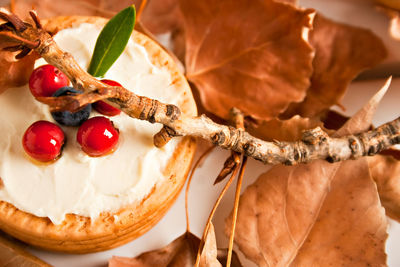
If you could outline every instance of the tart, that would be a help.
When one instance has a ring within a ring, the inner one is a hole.
[[[61,221],[55,222],[46,215],[46,206],[39,209],[37,213],[28,211],[29,207],[25,209],[23,204],[7,200],[0,202],[0,228],[11,235],[27,243],[45,249],[73,253],[86,253],[105,250],[124,244],[146,232],[161,219],[177,197],[185,182],[195,150],[195,141],[189,137],[172,140],[172,151],[166,154],[169,158],[164,158],[161,172],[163,177],[156,180],[138,198],[132,197],[125,199],[119,208],[107,206],[107,203],[103,203],[107,209],[90,216],[90,210],[85,214],[67,212]],[[176,105],[180,107],[181,111],[189,115],[196,115],[197,111],[193,97],[187,82],[168,54],[153,41],[141,33],[134,31],[130,40],[145,50],[147,56],[156,69],[168,73],[170,77],[170,83],[166,90],[174,90],[173,94],[177,96]],[[83,25],[94,25],[99,28],[105,25],[106,19],[94,17],[69,16],[71,17],[59,17],[43,22],[45,28],[50,32],[55,33],[69,28],[73,29]],[[156,168],[159,164],[154,160],[154,166],[146,164],[145,168]],[[26,173],[26,177],[19,177],[29,181],[32,172]],[[66,146],[74,146],[73,141],[68,140]],[[7,180],[3,177],[3,187],[7,187]],[[126,143],[122,142],[118,145],[123,147]],[[50,168],[45,165],[37,168]],[[89,159],[84,160],[100,160],[96,158]],[[151,179],[151,177],[145,177],[143,179]],[[117,200],[119,196],[112,196]],[[124,80],[119,82],[124,85]],[[70,153],[69,150],[62,153]],[[135,151],[133,146],[130,150]],[[82,194],[83,199],[86,194]],[[81,162],[82,166],[86,166]]]

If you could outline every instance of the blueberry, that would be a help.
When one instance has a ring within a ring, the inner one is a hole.
[[[72,113],[68,111],[63,111],[53,112],[51,113],[54,120],[58,122],[59,124],[69,126],[78,126],[88,119],[92,109],[91,105],[88,105],[76,112]],[[59,89],[52,95],[55,97],[63,96],[66,95],[70,95],[81,94],[82,92],[75,89],[71,87],[63,87]]]

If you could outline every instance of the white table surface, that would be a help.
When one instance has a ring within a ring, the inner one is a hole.
[[[177,201],[172,207],[167,214],[156,226],[143,236],[125,245],[115,249],[103,252],[83,255],[70,255],[43,251],[32,248],[28,248],[31,252],[54,266],[61,267],[81,266],[90,267],[106,266],[109,258],[114,255],[132,257],[146,251],[159,248],[166,245],[185,231],[184,196],[182,192]],[[300,0],[301,5],[315,8],[330,18],[371,29],[382,38],[389,50],[390,56],[386,63],[391,64],[400,62],[400,42],[392,40],[388,35],[387,31],[388,19],[382,14],[376,12],[372,6],[365,6],[360,4],[368,0]],[[213,204],[223,185],[212,186],[213,181],[229,153],[218,148],[196,172],[191,188],[189,200],[190,208],[191,229],[194,234],[201,236],[203,228]],[[353,83],[343,101],[344,105],[347,109],[345,113],[349,115],[354,114],[383,84],[385,80],[362,81]],[[384,99],[374,119],[374,124],[378,125],[399,116],[398,102],[400,98],[400,80],[395,78],[387,95]],[[214,219],[218,245],[223,247],[227,247],[227,238],[223,235],[224,220],[231,211],[234,195],[234,185],[228,192],[221,204]],[[400,246],[400,224],[390,220],[389,229],[389,237],[387,243],[388,262],[389,266],[400,266],[400,254],[396,252]],[[250,159],[245,176],[243,190],[256,179],[258,175],[266,171],[268,167]],[[242,257],[242,263],[246,266],[256,266]],[[397,69],[387,71],[389,76],[391,71],[396,73]],[[376,73],[382,73],[378,69]]]

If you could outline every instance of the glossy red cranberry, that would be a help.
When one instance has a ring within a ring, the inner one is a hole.
[[[35,69],[32,73],[29,80],[29,87],[34,97],[45,97],[52,96],[59,88],[64,87],[69,85],[69,81],[66,75],[54,66],[50,65],[44,65]]]
[[[60,156],[63,145],[65,139],[64,134],[61,128],[55,124],[47,121],[37,121],[30,126],[26,131],[23,137],[22,142],[24,149],[28,155],[37,160],[43,162],[48,162],[56,159]]]
[[[95,110],[104,115],[111,116],[115,116],[120,114],[121,112],[122,111],[110,105],[103,101],[99,101],[97,102],[96,102],[92,105]],[[122,85],[115,81],[106,79],[101,80],[101,82],[111,86],[122,86]]]
[[[119,131],[115,128],[113,124],[107,117],[98,116],[89,119],[82,124],[79,128],[77,134],[77,141],[81,146],[83,151],[90,156],[95,157],[106,155],[114,150],[118,142],[119,136]]]

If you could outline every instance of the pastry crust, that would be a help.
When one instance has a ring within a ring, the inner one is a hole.
[[[160,220],[176,199],[185,182],[195,150],[195,139],[188,137],[183,137],[164,171],[166,179],[156,184],[149,195],[139,202],[135,202],[115,213],[104,212],[93,222],[90,218],[71,214],[67,214],[64,222],[59,225],[54,225],[48,218],[40,217],[21,211],[9,203],[0,200],[0,229],[25,242],[44,249],[73,253],[86,253],[107,250],[126,243],[146,232]],[[167,68],[173,77],[173,83],[177,89],[183,93],[182,101],[178,105],[185,114],[196,115],[197,111],[190,88],[185,78],[180,72],[171,58],[159,45],[141,33],[135,31],[132,35],[133,40],[145,47],[153,64],[159,67]],[[59,17],[43,22],[45,28],[52,33],[82,23],[90,23],[102,26],[108,21],[104,18],[94,17],[71,16],[69,17]]]

